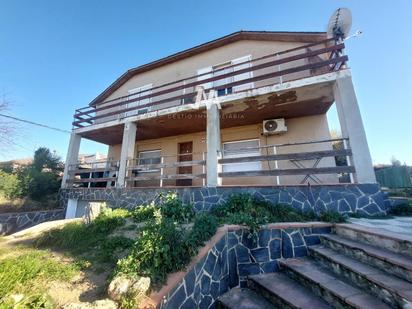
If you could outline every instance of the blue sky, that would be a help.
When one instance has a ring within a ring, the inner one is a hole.
[[[355,86],[374,163],[388,162],[393,155],[402,162],[412,164],[412,101],[410,95],[412,84],[412,56],[411,22],[412,1],[345,1],[333,0],[289,1],[214,1],[159,1],[37,0],[0,0],[0,93],[5,94],[13,104],[9,114],[65,129],[70,129],[74,109],[86,105],[116,78],[128,69],[239,30],[308,31],[324,31],[331,12],[338,7],[348,7],[353,11],[353,31],[361,29],[364,36],[346,41]],[[21,124],[14,149],[0,149],[0,160],[30,156],[36,147],[45,145],[65,157],[69,135]],[[89,142],[82,142],[81,152],[105,151],[105,147]],[[339,125],[332,109],[330,117],[330,126],[335,129]]]

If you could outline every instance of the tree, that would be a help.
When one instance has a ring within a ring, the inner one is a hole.
[[[47,148],[45,147],[40,147],[35,151],[34,156],[33,162],[32,164],[33,168],[40,172],[46,170],[53,173],[57,173],[63,170],[62,164],[61,162],[61,158]]]
[[[397,157],[393,156],[391,158],[391,162],[392,166],[401,166],[401,162],[397,159],[395,158]]]
[[[1,170],[0,171],[0,195],[5,197],[9,199],[19,198],[22,194],[22,188],[20,182],[17,175],[5,172]]]

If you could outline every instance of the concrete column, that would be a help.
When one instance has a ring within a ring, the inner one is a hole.
[[[220,116],[219,109],[217,104],[211,104],[207,109],[207,147],[206,168],[207,186],[215,187],[216,186],[221,185],[221,180],[218,176],[220,169],[218,162],[218,160],[221,156],[221,150],[220,127]]]
[[[70,178],[69,171],[69,167],[72,165],[77,164],[79,153],[81,140],[81,136],[80,135],[75,133],[71,133],[68,150],[67,153],[65,164],[63,177],[62,179],[61,188],[67,188],[68,186],[68,181]]]
[[[119,187],[126,187],[126,182],[125,180],[126,176],[127,160],[134,158],[134,154],[136,135],[136,124],[132,122],[129,122],[124,125],[123,139],[122,142],[120,158],[119,167],[119,173],[118,171],[116,186]]]
[[[337,79],[334,86],[334,96],[339,119],[342,133],[342,137],[349,138],[349,144],[353,154],[351,162],[354,166],[356,171],[355,180],[359,183],[376,183],[376,179],[373,167],[372,161],[362,120],[356,96],[353,85],[351,76],[346,76]]]

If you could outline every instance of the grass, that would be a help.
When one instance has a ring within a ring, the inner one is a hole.
[[[49,282],[56,280],[67,281],[77,274],[80,268],[77,264],[64,264],[54,259],[50,258],[50,252],[43,250],[26,249],[19,254],[4,257],[0,261],[0,308],[44,308],[53,306],[51,299],[47,294],[47,286]],[[15,300],[12,296],[15,295]]]
[[[69,223],[60,229],[53,229],[43,234],[36,242],[36,246],[40,248],[51,248],[64,251],[72,256],[82,260],[86,260],[98,267],[100,263],[106,263],[114,265],[123,252],[128,250],[134,242],[132,239],[121,235],[110,235],[119,230],[126,225],[126,219],[130,217],[130,213],[126,210],[121,209],[113,210],[107,209],[91,223],[87,225],[80,222]]]
[[[19,212],[33,211],[40,210],[46,210],[55,209],[59,207],[57,200],[57,195],[47,196],[40,201],[38,201],[28,198],[19,198],[11,200],[4,197],[0,195],[0,213]]]

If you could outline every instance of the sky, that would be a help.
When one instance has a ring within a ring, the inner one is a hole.
[[[412,41],[411,37],[412,1],[406,0],[380,1],[364,0],[342,1],[338,0],[284,1],[273,0],[253,1],[235,0],[175,1],[70,0],[0,0],[0,95],[12,103],[8,114],[70,131],[74,109],[85,106],[118,77],[128,69],[240,30],[293,31],[325,31],[329,17],[337,7],[346,7],[351,9],[353,17],[352,33],[361,29],[363,36],[346,41],[346,48],[372,157],[374,163],[389,163],[392,155],[402,162],[412,165],[412,100],[410,94],[412,86]],[[62,133],[27,125],[19,125],[14,139],[16,145],[12,147],[0,146],[0,160],[30,157],[35,149],[40,146],[48,147],[64,158],[68,147],[69,134]],[[80,153],[106,152],[106,146],[83,140]],[[336,112],[333,107],[328,114],[331,129],[339,128]]]

